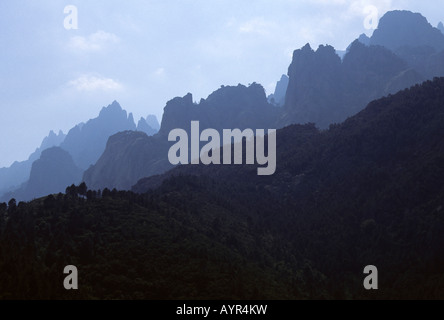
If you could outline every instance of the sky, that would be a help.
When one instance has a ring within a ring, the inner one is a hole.
[[[268,94],[273,93],[276,81],[287,72],[293,52],[308,43],[315,49],[321,44],[333,45],[337,50],[343,50],[362,33],[372,34],[379,18],[389,10],[401,9],[422,13],[434,27],[444,19],[444,1],[439,0],[226,0],[78,0],[16,0],[0,2],[0,167],[9,166],[15,161],[26,160],[50,130],[66,132],[77,124],[98,116],[101,108],[117,100],[126,111],[132,112],[136,120],[154,113],[160,121],[166,102],[175,97],[192,93],[195,101],[205,98],[222,85],[248,84],[255,82],[262,84]],[[65,11],[66,6],[74,6],[77,10],[77,20],[71,10]]]

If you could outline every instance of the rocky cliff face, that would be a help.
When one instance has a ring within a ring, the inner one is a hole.
[[[387,49],[380,46],[367,46],[356,40],[349,48],[342,62],[332,46],[320,46],[316,52],[308,45],[299,50],[295,51],[288,73],[290,78],[287,93],[285,106],[280,118],[278,127],[296,123],[314,123],[321,128],[325,128],[334,123],[339,123],[358,112],[371,101],[390,93],[394,93],[400,88],[405,88],[422,81],[423,77],[414,71],[408,72],[409,67],[403,60]]]
[[[169,146],[168,140],[158,135],[151,137],[142,132],[126,131],[117,134],[111,137],[108,142],[105,151],[95,165],[88,169],[84,174],[83,179],[90,189],[118,188],[122,190],[129,189],[142,177],[163,173],[172,167],[167,158]]]

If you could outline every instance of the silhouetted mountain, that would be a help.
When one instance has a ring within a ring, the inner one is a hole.
[[[369,46],[371,41],[371,39],[364,33],[359,36],[358,41],[367,46]]]
[[[425,17],[418,13],[413,13],[409,11],[392,11],[387,13],[382,17],[378,27],[371,38],[370,43],[374,45],[381,45],[391,50],[408,63],[409,66],[413,68],[418,72],[426,79],[430,79],[436,76],[444,76],[442,65],[440,58],[444,55],[444,36],[438,29],[431,26]]]
[[[80,124],[70,130],[61,146],[71,154],[77,166],[85,170],[91,165],[95,164],[105,149],[106,143],[110,136],[119,132],[129,130],[136,130],[136,126],[133,119],[132,114],[128,115],[126,111],[122,109],[118,102],[114,101],[111,105],[102,109],[98,117],[90,120],[85,124]]]
[[[151,136],[157,133],[158,131],[151,127],[147,122],[147,120],[142,117],[139,121],[137,127],[137,131],[140,131],[145,133],[149,136]]]
[[[57,135],[52,131],[50,131],[49,135],[44,138],[39,148],[38,148],[29,156],[28,160],[23,161],[19,162],[14,162],[10,167],[6,168],[0,168],[0,198],[5,192],[10,192],[18,188],[25,182],[29,179],[29,176],[31,171],[32,163],[39,158],[43,150],[51,147],[58,146],[62,143],[66,136],[61,130]]]
[[[116,188],[122,190],[129,189],[136,181],[142,177],[156,174],[164,172],[172,167],[167,158],[169,146],[167,138],[157,135],[150,137],[143,132],[126,131],[117,134],[109,138],[105,151],[94,166],[85,171],[83,179],[91,189]]]
[[[444,50],[444,36],[440,31],[429,24],[426,18],[419,13],[413,13],[409,11],[389,11],[380,19],[378,27],[374,32],[369,43],[372,45],[381,45],[395,52],[402,47],[414,47],[425,46],[430,47],[438,51]]]
[[[192,95],[188,94],[182,98],[176,98],[169,101],[164,109],[161,127],[159,133],[160,135],[167,136],[171,130],[178,128],[182,128],[189,131],[191,121],[196,120],[200,120],[200,129],[212,128],[219,131],[229,128],[237,128],[241,129],[250,128],[269,128],[272,123],[277,119],[278,110],[268,103],[263,87],[258,84],[254,83],[247,87],[240,84],[237,86],[222,86],[221,88],[209,95],[207,99],[203,99],[197,104],[193,103]]]
[[[27,161],[13,164],[12,168],[0,169],[0,186],[5,186],[0,196],[8,197],[15,190],[20,189],[20,192],[14,192],[18,200],[30,199],[42,195],[41,190],[47,190],[44,179],[34,179],[34,181],[26,182],[30,178],[31,168],[35,160],[39,159],[42,151],[53,146],[59,146],[68,152],[75,161],[76,165],[83,170],[96,162],[105,149],[106,143],[109,137],[118,132],[128,130],[137,130],[131,112],[127,117],[127,113],[115,100],[110,106],[102,108],[101,112],[97,118],[89,120],[86,124],[82,123],[76,126],[69,131],[68,135],[64,135],[61,131],[58,135],[51,131],[48,137],[43,140],[41,147],[32,154]],[[46,157],[57,156],[61,154],[53,152],[46,154]],[[61,183],[68,181],[61,176]],[[69,184],[76,183],[78,179],[69,182]],[[58,159],[53,159],[54,163],[58,162]],[[21,195],[26,196],[26,198],[21,198]],[[48,177],[48,179],[54,179],[54,177]],[[36,185],[42,183],[40,187]],[[44,161],[49,162],[47,158]]]
[[[273,94],[269,95],[268,99],[269,103],[270,103],[277,106],[283,106],[285,103],[285,99],[286,93],[288,86],[288,82],[289,80],[287,75],[282,75],[281,79],[277,82],[276,86],[275,91]]]
[[[3,201],[8,201],[12,198],[19,199],[25,201],[55,193],[64,192],[67,186],[72,184],[76,184],[80,182],[82,177],[82,170],[76,166],[72,158],[68,152],[59,147],[52,147],[43,151],[39,159],[33,162],[29,180],[19,189],[3,196]]]
[[[172,129],[181,128],[190,133],[191,120],[200,121],[200,129],[213,128],[220,132],[224,129],[270,129],[277,119],[278,109],[268,104],[263,87],[257,84],[253,84],[248,87],[241,85],[233,87],[223,87],[213,93],[206,99],[197,104],[193,103],[192,95],[188,94],[182,98],[178,97],[168,102],[165,108],[160,131],[154,137],[149,137],[140,132],[123,132],[112,136],[109,140],[105,151],[96,164],[86,171],[84,175],[84,180],[91,189],[115,188],[122,189],[130,189],[140,178],[161,173],[173,167],[168,160],[168,149],[174,144],[168,141],[168,135]]]
[[[42,151],[49,148],[56,146],[60,146],[63,142],[66,137],[66,135],[60,130],[58,134],[57,135],[51,130],[48,136],[44,138],[41,145],[39,149]],[[40,155],[38,157],[34,155],[30,158],[32,159],[34,157],[38,158]]]
[[[409,68],[405,62],[387,49],[380,46],[366,46],[357,40],[350,45],[347,53],[341,62],[332,46],[321,46],[314,52],[308,44],[301,49],[294,52],[293,60],[289,68],[289,82],[286,99],[286,103],[277,126],[279,127],[295,123],[314,123],[322,129],[333,123],[339,123],[358,112],[369,102],[383,96],[411,86],[424,80],[422,76]]]

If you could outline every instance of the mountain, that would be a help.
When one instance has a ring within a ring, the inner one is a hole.
[[[95,165],[91,166],[84,174],[83,179],[90,188],[96,190],[106,188],[124,190],[129,188],[142,177],[162,173],[166,171],[172,167],[167,158],[169,146],[168,138],[158,135],[150,137],[143,132],[126,131],[117,134],[110,137],[107,144],[104,152]]]
[[[308,44],[302,49],[294,51],[293,59],[288,71],[289,81],[285,106],[277,126],[279,127],[295,123],[303,123],[312,122],[321,128],[327,128],[330,124],[340,122],[359,111],[368,103],[373,100],[388,94],[392,94],[428,79],[444,76],[444,36],[438,29],[431,26],[421,14],[408,11],[389,11],[381,18],[378,27],[370,38],[363,34],[347,48],[345,56],[341,60],[331,46],[320,46],[317,51],[313,51]]]
[[[336,53],[333,47],[321,45],[316,51],[312,50],[309,44],[294,52],[293,59],[288,71],[289,79],[285,105],[280,116],[277,127],[298,123],[314,123],[321,128],[327,128],[330,124],[342,122],[348,117],[353,115],[359,111],[369,102],[383,96],[411,86],[424,80],[420,74],[410,69],[407,63],[384,47],[378,46],[367,46],[356,40],[350,46],[342,61]]]
[[[178,97],[169,101],[165,107],[159,134],[166,137],[172,129],[181,128],[189,131],[191,121],[196,120],[200,121],[200,125],[201,129],[212,128],[219,131],[230,128],[237,128],[241,129],[250,128],[269,128],[272,123],[277,119],[278,114],[278,110],[268,103],[264,89],[261,85],[254,83],[247,87],[240,84],[237,86],[224,86],[209,95],[207,99],[203,99],[197,104],[193,103],[192,95],[188,94],[182,98]]]
[[[82,170],[77,167],[69,153],[59,147],[52,147],[43,151],[39,159],[33,162],[29,180],[19,189],[2,197],[5,202],[12,198],[19,199],[25,201],[55,193],[64,192],[68,185],[79,183],[82,177]]]
[[[48,136],[44,138],[41,145],[39,149],[42,151],[49,148],[56,146],[60,146],[63,142],[66,137],[66,135],[60,130],[58,134],[56,134],[51,130]],[[35,155],[29,158],[33,159]]]
[[[137,131],[140,131],[145,133],[149,136],[151,136],[157,133],[158,132],[158,128],[157,130],[150,126],[145,118],[141,117],[137,125]],[[156,120],[157,122],[157,119]]]
[[[39,148],[38,148],[31,154],[27,160],[19,162],[14,162],[10,167],[6,168],[0,168],[0,196],[7,192],[10,192],[16,189],[22,184],[28,180],[31,171],[32,163],[39,158],[43,150],[56,146],[60,146],[66,136],[61,130],[57,135],[52,131],[50,131],[49,135],[44,138]]]
[[[444,34],[430,25],[425,17],[418,13],[414,13],[407,11],[393,11],[387,13],[382,17],[378,27],[369,41],[371,45],[381,45],[387,48],[396,54],[401,58],[408,63],[409,66],[421,74],[426,79],[431,79],[434,77],[444,76],[444,70],[442,66],[442,58],[444,55]]]
[[[389,11],[380,19],[378,27],[374,32],[370,40],[370,45],[381,45],[395,52],[402,47],[419,47],[423,46],[432,48],[437,51],[441,51],[444,50],[444,36],[438,29],[431,26],[428,22],[426,18],[419,13],[413,13],[409,11]]]
[[[277,106],[283,106],[285,103],[285,98],[289,80],[287,75],[282,75],[281,79],[277,82],[275,92],[268,97],[268,102]]]
[[[102,108],[98,117],[90,120],[84,124],[79,124],[70,130],[61,146],[65,150],[71,154],[77,166],[84,170],[95,163],[99,158],[105,149],[106,143],[110,136],[119,132],[129,130],[136,130],[136,126],[132,114],[128,115],[126,111],[122,109],[118,102],[114,101],[111,105]]]
[[[371,39],[364,33],[359,36],[358,41],[367,46],[369,46],[371,43]]]
[[[148,115],[146,119],[147,124],[157,132],[160,130],[160,125],[156,116],[154,115]]]
[[[277,119],[278,109],[268,103],[263,87],[255,83],[247,87],[242,85],[222,87],[197,104],[194,103],[191,94],[173,99],[166,104],[161,127],[159,133],[151,137],[141,132],[122,132],[111,137],[108,142],[105,151],[95,165],[86,171],[83,179],[91,189],[115,188],[120,189],[129,189],[140,179],[147,176],[163,173],[173,167],[168,160],[168,150],[174,144],[168,141],[168,136],[171,130],[180,128],[189,133],[191,121],[195,120],[200,122],[200,129],[212,128],[220,132],[224,129],[266,129],[271,128]]]
[[[74,298],[60,284],[64,276],[60,272],[68,261],[82,266],[83,289],[76,292],[75,299],[378,299],[443,299],[444,203],[444,167],[444,78],[438,78],[371,102],[362,112],[321,132],[313,124],[288,126],[277,131],[277,172],[271,176],[256,176],[256,166],[180,166],[156,179],[160,182],[153,188],[142,181],[136,186],[143,194],[105,189],[101,194],[90,190],[85,198],[81,187],[73,188],[65,195],[51,196],[28,203],[0,204],[0,277],[3,281],[1,299],[23,299]],[[363,290],[364,266],[375,265],[379,272],[379,290]]]
[[[255,174],[255,166],[180,166],[165,175],[141,180],[132,190],[139,192],[154,192],[161,189],[161,194],[181,193],[183,199],[194,199],[180,204],[184,212],[195,203],[200,203],[200,207],[211,207],[214,212],[225,205],[232,211],[251,219],[250,226],[264,225],[273,234],[278,257],[290,265],[302,260],[310,265],[309,275],[301,276],[315,287],[308,296],[313,297],[400,299],[426,299],[444,297],[444,291],[436,279],[442,280],[444,240],[441,231],[444,226],[443,204],[444,188],[441,182],[444,177],[442,163],[444,155],[444,78],[440,78],[370,103],[362,112],[323,132],[317,132],[313,125],[293,125],[277,131],[278,168],[274,176],[260,177]],[[357,276],[365,265],[375,265],[384,272],[384,289],[375,296],[364,292]],[[199,189],[213,194],[203,202],[199,202]],[[418,282],[417,274],[423,275]]]
[[[82,171],[97,161],[105,149],[106,143],[110,136],[121,131],[132,130],[136,130],[133,116],[122,109],[118,102],[115,101],[107,107],[103,107],[98,117],[78,125],[73,128],[65,135],[61,132],[57,135],[52,131],[43,141],[40,147],[31,155],[27,161],[13,164],[10,168],[4,169],[0,169],[1,185],[6,187],[2,190],[0,187],[0,196],[7,197],[14,195],[17,200],[31,199],[43,195],[40,190],[54,190],[63,191],[66,186],[78,182],[79,178],[74,174],[61,175],[61,185],[52,184],[53,187],[47,188],[45,179],[30,179],[31,169],[35,161],[39,159],[42,151],[54,146],[59,146],[64,150],[68,152],[75,162],[76,167],[79,167]],[[47,157],[55,156],[57,158],[52,159],[53,164],[59,162],[60,153],[54,152],[45,154],[45,159],[46,163],[52,162]],[[48,173],[48,179],[54,179],[54,176],[48,171],[42,170],[39,174]],[[154,134],[155,130],[148,127],[143,127],[143,120],[141,128]],[[75,177],[73,181],[69,181],[68,177]],[[62,183],[66,185],[62,189]]]

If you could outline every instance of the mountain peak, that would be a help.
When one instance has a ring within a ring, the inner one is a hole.
[[[128,121],[131,123],[134,123],[134,118],[132,113],[129,113],[128,117]]]
[[[440,51],[444,49],[444,35],[431,25],[424,16],[419,13],[414,13],[410,11],[397,11],[388,11],[380,20],[378,27],[374,32],[370,42],[371,45],[381,45],[393,51],[406,46],[414,47],[423,46],[428,46]]]
[[[359,36],[358,41],[367,46],[370,44],[370,38],[364,33]]]
[[[119,115],[125,113],[125,118],[126,116],[126,111],[122,109],[121,105],[116,101],[112,101],[114,102],[106,107],[103,107],[101,111],[100,112],[99,117],[103,117],[109,115]]]
[[[137,125],[137,131],[141,131],[146,133],[149,136],[151,136],[157,133],[158,131],[158,129],[156,129],[150,126],[145,118],[141,117]]]
[[[277,83],[276,86],[274,93],[272,94],[268,97],[268,101],[272,104],[278,106],[283,106],[285,103],[285,97],[288,86],[289,79],[287,75],[283,74]]]

